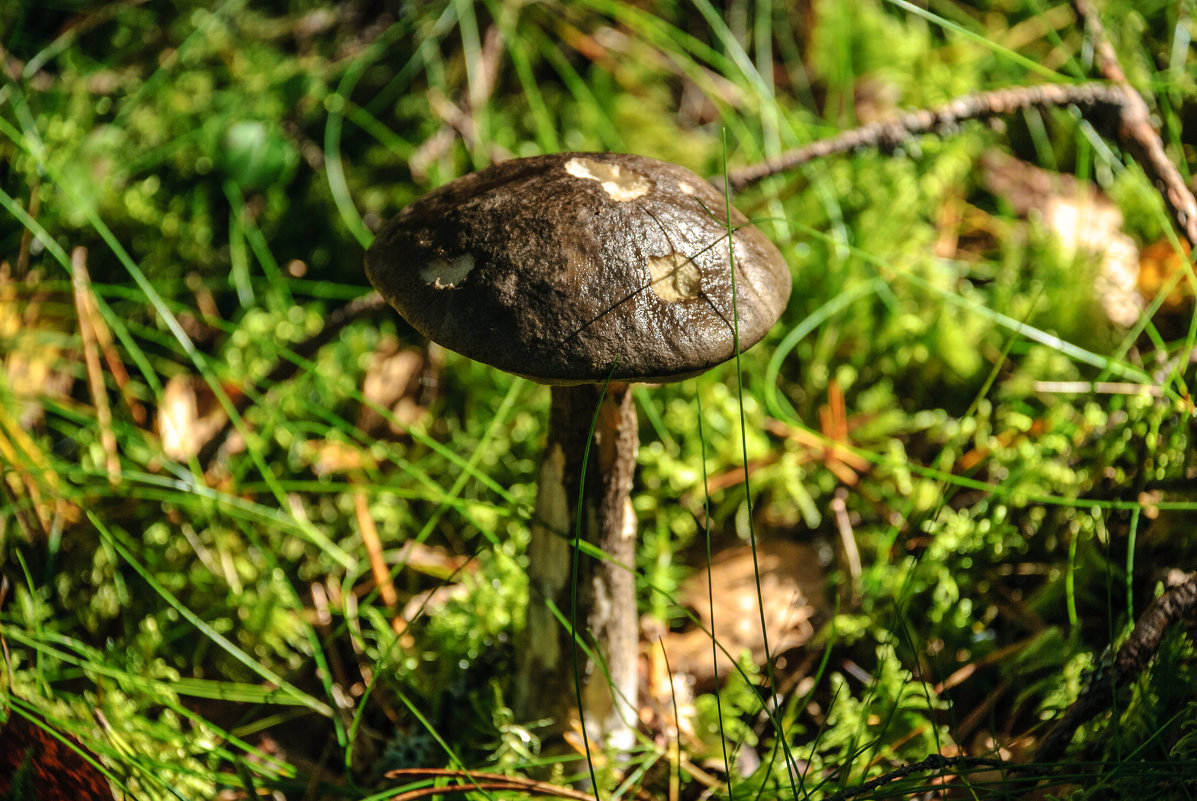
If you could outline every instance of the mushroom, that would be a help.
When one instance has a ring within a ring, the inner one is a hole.
[[[513,709],[519,720],[546,722],[545,738],[559,736],[580,716],[590,737],[622,753],[633,745],[636,716],[638,635],[634,577],[636,523],[629,497],[638,442],[631,382],[673,382],[699,374],[758,342],[781,314],[792,288],[788,268],[778,249],[737,210],[727,222],[724,196],[709,183],[680,166],[626,153],[564,153],[507,161],[450,182],[405,208],[381,230],[366,256],[367,275],[383,296],[416,329],[452,351],[552,387],[551,412],[527,557],[530,599],[512,687]],[[582,687],[579,711],[574,686],[575,634],[557,620],[553,608],[569,619],[573,581],[577,583],[576,648]],[[572,577],[574,532],[578,520],[584,548]],[[584,493],[579,491],[589,441]]]

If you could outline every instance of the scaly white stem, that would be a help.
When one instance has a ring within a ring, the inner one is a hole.
[[[597,385],[554,386],[547,445],[539,479],[535,519],[528,551],[529,603],[525,628],[519,647],[513,707],[518,720],[526,722],[551,721],[538,732],[549,748],[579,715],[574,668],[575,641],[570,631],[551,613],[549,602],[568,620],[575,581],[577,589],[576,631],[604,664],[605,671],[580,648],[576,648],[582,687],[581,715],[592,742],[623,754],[633,745],[636,716],[638,633],[634,578],[636,522],[629,498],[637,449],[637,418],[629,384],[610,384],[605,390]],[[603,552],[603,559],[580,552],[576,577],[572,575],[574,556],[571,545],[577,529],[579,496],[582,504],[580,539]],[[599,411],[585,476],[585,493],[579,492],[587,439],[596,407]]]

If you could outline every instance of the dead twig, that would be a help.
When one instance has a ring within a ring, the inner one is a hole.
[[[22,278],[26,277],[29,271],[30,255],[34,236],[32,227],[26,225],[22,232],[16,263],[16,275]],[[30,180],[29,191],[30,195],[27,212],[31,219],[36,220],[40,210],[40,179],[35,176]],[[0,49],[0,60],[5,55]]]
[[[1041,764],[1057,761],[1064,752],[1078,728],[1110,707],[1118,689],[1123,688],[1144,670],[1157,651],[1168,627],[1178,621],[1191,618],[1197,613],[1197,573],[1193,573],[1167,590],[1153,602],[1139,619],[1130,635],[1119,649],[1110,664],[1102,666],[1057,723],[1039,744],[1032,762]]]
[[[904,765],[854,787],[845,789],[829,797],[834,801],[842,801],[877,789],[893,781],[906,778],[915,773],[930,772],[943,773],[949,771],[960,773],[961,768],[974,768],[1001,769],[1011,767],[1008,763],[1002,759],[962,756],[950,757],[937,754],[932,754],[921,761]]]
[[[963,122],[1005,116],[1019,111],[1077,106],[1083,112],[1100,109],[1117,120],[1126,101],[1125,91],[1101,82],[1075,85],[1051,84],[1007,88],[959,97],[935,108],[914,110],[891,119],[864,125],[829,138],[796,148],[759,163],[731,171],[729,178],[732,190],[740,190],[756,182],[820,158],[872,148],[890,151],[909,145],[913,137],[925,134],[947,135],[955,132]]]
[[[1095,64],[1100,74],[1115,84],[1124,94],[1118,137],[1146,173],[1163,197],[1173,216],[1178,229],[1188,240],[1191,245],[1197,247],[1197,201],[1177,167],[1167,156],[1162,138],[1151,122],[1149,109],[1142,96],[1130,85],[1096,11],[1089,0],[1073,0],[1077,15],[1082,19],[1094,46]]]
[[[1193,245],[1197,245],[1197,203],[1176,166],[1168,159],[1160,135],[1152,125],[1145,100],[1127,83],[1107,42],[1099,48],[1099,65],[1115,84],[1089,83],[1072,85],[1052,84],[1007,88],[960,97],[936,108],[915,110],[890,119],[850,129],[838,135],[791,150],[765,161],[732,171],[729,176],[730,188],[739,191],[754,183],[821,158],[871,148],[892,151],[908,145],[913,137],[926,134],[949,135],[966,121],[997,118],[1021,111],[1076,106],[1083,116],[1111,130],[1160,191],[1178,229]],[[1085,17],[1091,31],[1100,31],[1093,21]],[[1081,0],[1080,7],[1090,8]]]
[[[430,796],[468,793],[478,791],[521,791],[533,796],[557,797],[577,801],[594,801],[594,794],[567,787],[517,776],[472,771],[468,772],[445,769],[397,769],[386,772],[387,778],[415,781],[446,778],[455,780],[459,783],[442,786],[427,787],[407,792],[393,797],[393,801],[411,801]]]
[[[368,556],[375,582],[381,599],[388,610],[394,613],[398,605],[398,598],[385,557],[383,547],[374,521],[369,509],[369,499],[365,490],[359,488],[354,491],[355,514],[359,524],[359,528]],[[402,633],[406,626],[404,621],[396,616],[392,618],[392,627],[397,634]]]

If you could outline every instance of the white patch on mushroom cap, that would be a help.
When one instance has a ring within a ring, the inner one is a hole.
[[[670,303],[697,297],[701,289],[701,270],[692,260],[682,254],[675,252],[663,257],[650,257],[647,264],[651,278],[651,288],[663,300]]]
[[[652,190],[653,183],[645,176],[622,165],[575,157],[564,164],[567,173],[575,177],[598,181],[610,197],[616,201],[630,201],[645,195]]]
[[[435,258],[421,266],[419,270],[419,275],[426,283],[431,284],[437,289],[451,288],[462,282],[474,267],[474,257],[469,254],[464,254],[449,260],[441,257]]]
[[[694,186],[687,182],[683,181],[678,181],[678,189],[684,194],[689,195],[693,195],[695,191]]]

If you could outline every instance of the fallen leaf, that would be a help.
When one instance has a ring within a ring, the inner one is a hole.
[[[1190,252],[1189,245],[1182,241],[1179,253],[1168,240],[1160,240],[1145,247],[1140,254],[1139,265],[1136,287],[1141,295],[1149,302],[1167,288],[1170,290],[1163,300],[1160,309],[1166,312],[1186,314],[1193,309],[1194,301],[1194,285],[1183,273],[1188,271],[1187,263]]]
[[[334,440],[309,440],[302,443],[301,454],[304,462],[309,465],[317,476],[325,476],[340,472],[347,472],[374,466],[374,461],[368,452],[358,445]]]
[[[221,430],[227,417],[215,394],[205,381],[195,376],[181,374],[172,377],[164,387],[157,414],[157,426],[163,450],[168,457],[180,461],[185,461],[197,455],[205,443]],[[234,431],[225,446],[231,452],[236,452],[243,446]]]
[[[402,348],[396,338],[388,337],[383,339],[375,349],[363,380],[362,393],[368,403],[363,405],[357,426],[364,432],[375,435],[386,429],[393,435],[404,435],[407,427],[417,422],[426,412],[420,401],[422,380],[428,364],[424,352],[416,348]],[[390,410],[395,421],[387,420],[370,405]]]
[[[39,801],[86,801],[109,800],[114,798],[106,778],[88,758],[96,760],[84,747],[67,735],[55,731],[42,721],[30,718],[10,708],[7,722],[0,726],[0,797],[23,801],[30,798]]]
[[[1094,294],[1110,322],[1122,327],[1131,327],[1138,319],[1146,303],[1138,288],[1140,257],[1136,243],[1123,232],[1123,216],[1117,206],[1092,183],[1078,180],[1072,176],[1052,172],[1013,158],[990,153],[983,160],[983,182],[990,192],[1005,199],[1019,216],[1039,216],[1057,239],[1068,257],[1087,254],[1100,262],[1094,282]]]
[[[713,560],[709,573],[716,611],[713,623],[708,588],[708,574],[705,570],[691,577],[684,585],[678,601],[693,610],[702,627],[666,635],[663,641],[672,671],[690,674],[700,688],[709,686],[715,681],[710,634],[712,628],[721,647],[716,653],[719,677],[726,677],[733,668],[733,661],[747,650],[755,664],[762,665],[765,657],[760,608],[752,552],[750,546],[738,546],[718,554]],[[760,595],[764,601],[764,616],[770,650],[774,656],[803,644],[814,634],[813,619],[823,603],[825,579],[821,562],[814,548],[807,545],[783,541],[758,543],[756,560],[760,575]]]

